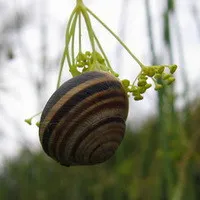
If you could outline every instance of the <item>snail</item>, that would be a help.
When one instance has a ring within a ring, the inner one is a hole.
[[[41,144],[45,153],[52,158],[64,166],[83,165],[92,165],[104,162],[114,155],[124,136],[125,132],[127,115],[128,115],[128,97],[120,81],[115,77],[109,73],[103,72],[94,71],[90,72],[86,72],[67,81],[60,86],[53,94],[48,101],[42,112],[39,128],[39,135]]]

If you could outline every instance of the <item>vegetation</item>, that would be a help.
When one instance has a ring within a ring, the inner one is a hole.
[[[165,143],[168,147],[168,151],[164,152],[161,141],[162,134],[159,130],[159,120],[155,118],[143,125],[141,129],[136,132],[134,132],[128,127],[126,135],[122,144],[114,157],[106,163],[94,166],[69,167],[63,167],[45,155],[43,151],[34,153],[25,148],[22,151],[14,160],[7,160],[4,164],[0,177],[0,199],[8,200],[12,199],[27,200],[25,199],[43,200],[66,199],[85,200],[91,199],[98,200],[102,199],[137,200],[149,199],[156,200],[170,199],[178,200],[199,199],[200,195],[200,167],[200,159],[199,154],[200,150],[197,144],[200,140],[199,129],[199,118],[200,107],[197,107],[191,117],[192,126],[195,127],[192,132],[184,132],[181,119],[178,124],[179,134],[175,136],[174,132],[169,132],[169,137],[174,139]],[[183,134],[190,135],[188,139],[183,139]],[[170,161],[170,163],[165,162],[167,158]],[[166,165],[170,167],[167,170]],[[173,188],[170,188],[170,182]],[[171,193],[167,192],[171,189]],[[182,145],[181,141],[185,142]]]
[[[176,109],[177,95],[174,87],[166,87],[160,88],[157,97],[157,115],[147,119],[145,123],[137,130],[133,129],[128,125],[125,137],[119,149],[113,158],[103,164],[92,166],[70,167],[64,167],[47,157],[43,151],[31,151],[26,144],[19,155],[11,160],[4,160],[0,173],[0,199],[5,200],[25,200],[29,199],[40,200],[68,199],[79,200],[105,200],[109,199],[122,200],[193,200],[200,199],[200,149],[199,145],[200,139],[200,114],[199,96],[196,100],[189,102],[189,86],[185,70],[183,46],[180,32],[177,25],[177,32],[179,41],[177,47],[180,53],[181,72],[181,76],[183,80],[184,90],[181,97],[184,101],[184,105],[181,110]],[[169,58],[169,63],[174,63],[172,32],[173,25],[171,21],[176,21],[176,0],[163,0],[166,4],[163,14],[163,33],[162,37],[164,42],[163,47],[166,51],[165,56]],[[149,0],[145,0],[147,27],[149,38],[149,52],[151,52],[151,62],[152,66],[156,66],[163,60],[156,54],[153,21]],[[38,102],[41,102],[41,94],[45,87],[45,83],[47,72],[47,57],[44,43],[41,62],[41,74],[45,75],[40,79],[35,79],[35,87],[38,92]],[[199,22],[195,11],[194,13],[195,19],[194,21],[199,29]],[[14,55],[12,50],[12,54],[8,58],[12,60]],[[129,83],[123,81],[128,90]],[[161,83],[160,79],[157,84]]]

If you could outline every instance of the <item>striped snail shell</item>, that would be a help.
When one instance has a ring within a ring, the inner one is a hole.
[[[94,72],[87,72],[81,75],[75,77],[67,81],[56,90],[47,103],[42,113],[39,130],[39,135],[41,144],[46,154],[51,157],[62,165],[68,166],[73,165],[91,165],[104,162],[113,155],[123,139],[125,131],[125,124],[128,113],[128,98],[119,80],[109,73],[93,71]]]

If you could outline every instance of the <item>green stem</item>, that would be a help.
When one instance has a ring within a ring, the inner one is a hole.
[[[75,53],[74,48],[75,39],[76,25],[79,13],[78,15],[77,13],[73,21],[72,27],[70,33],[72,36],[71,35],[72,39],[72,46],[71,50],[72,64],[74,67],[75,61],[75,55],[74,57]],[[71,68],[71,64],[69,67]]]
[[[94,32],[94,37],[99,48],[107,64],[107,65],[109,68],[111,72],[115,73],[112,69],[112,68],[108,59],[98,39],[99,38],[97,38],[95,33]]]
[[[31,117],[31,119],[41,114],[42,112],[41,111],[37,113]]]
[[[81,37],[82,33],[81,22],[81,11],[79,14],[79,53],[82,52],[82,44]]]
[[[71,37],[69,33],[68,35],[71,25],[72,21],[76,13],[77,9],[77,7],[73,10],[68,22],[65,36],[65,46],[61,61],[59,72],[58,76],[57,85],[57,89],[58,89],[60,85],[62,72],[65,60],[66,55],[67,57],[68,65],[71,66],[70,60],[68,52],[68,45],[70,41]]]
[[[133,82],[132,86],[133,84],[134,86],[136,82],[139,77],[142,73],[142,70],[137,76]]]
[[[86,7],[82,7],[81,12],[82,10],[83,17],[84,17],[87,28],[90,41],[93,53],[94,51],[95,53],[95,47],[94,36],[94,32],[92,28],[91,22],[89,16],[87,12],[87,8]]]
[[[139,61],[139,60],[130,50],[124,43],[111,29],[100,19],[89,9],[86,7],[86,10],[98,21],[100,22],[98,23],[101,23],[103,27],[109,31],[116,39],[126,50],[131,56],[140,66],[141,68],[144,67],[144,64]]]
[[[60,85],[61,77],[62,72],[65,60],[66,48],[65,46],[61,60],[61,64],[60,65],[58,77],[57,84],[56,88],[58,89]]]
[[[83,3],[83,1],[81,0],[77,0],[77,5],[82,5]]]

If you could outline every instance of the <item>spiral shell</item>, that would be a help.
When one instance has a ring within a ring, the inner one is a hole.
[[[73,165],[91,165],[103,162],[110,158],[113,155],[123,139],[125,131],[125,124],[128,113],[128,98],[121,83],[115,77],[108,73],[92,71],[94,72],[87,72],[79,76],[77,76],[65,82],[60,88],[56,90],[47,103],[42,113],[39,130],[39,135],[41,144],[46,154],[51,157],[62,165],[68,166]]]

